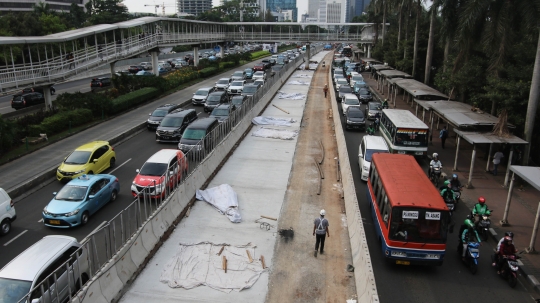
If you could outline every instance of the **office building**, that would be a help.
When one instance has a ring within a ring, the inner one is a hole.
[[[212,0],[177,0],[178,11],[179,13],[195,15],[195,16],[207,11],[211,9],[212,7]]]
[[[319,22],[326,22],[326,18],[327,2],[326,0],[320,0],[319,3],[318,18]]]
[[[309,16],[309,18],[316,18],[318,17],[318,13],[320,0],[308,0],[308,10],[307,12]]]
[[[274,12],[280,12],[286,10],[292,10],[293,12],[293,19],[290,21],[297,22],[297,15],[298,11],[296,3],[297,3],[296,0],[266,0],[266,9],[268,9]]]
[[[327,14],[326,22],[329,23],[337,23],[344,22],[345,16],[343,12],[344,8],[346,8],[342,5],[342,1],[337,1],[333,0],[331,3],[327,3],[327,7],[326,16]]]
[[[84,5],[90,0],[27,0],[0,0],[0,11],[33,11],[33,7],[41,2],[48,4],[50,9],[56,11],[64,11],[69,12],[71,4],[74,3],[80,7],[84,9]]]
[[[363,12],[365,12],[371,1],[372,0],[349,0],[350,2],[350,20],[357,16],[361,16]]]

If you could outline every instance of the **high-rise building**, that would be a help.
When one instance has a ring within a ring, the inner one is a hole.
[[[327,1],[325,0],[321,0],[319,1],[319,5],[318,18],[319,22],[326,22],[327,16]]]
[[[345,7],[342,5],[342,1],[335,1],[335,0],[331,3],[327,3],[327,7],[326,14],[327,15],[326,22],[329,23],[337,23],[344,22],[344,15],[345,15],[343,11]]]
[[[69,12],[71,4],[74,3],[80,7],[84,9],[84,5],[90,0],[23,0],[25,1],[17,0],[0,0],[0,11],[33,11],[33,6],[37,5],[41,2],[48,4],[50,9],[56,11],[64,11]]]
[[[320,0],[309,0],[308,3],[308,10],[307,12],[309,16],[309,18],[314,18],[318,17],[319,4]]]
[[[293,17],[292,21],[297,23],[297,15],[298,11],[296,3],[296,0],[266,0],[266,9],[270,9],[271,11],[278,12],[285,10],[292,10],[293,12]]]
[[[362,15],[362,13],[366,11],[371,1],[372,0],[350,0],[350,19],[351,21],[354,17]]]
[[[194,15],[198,15],[211,9],[212,7],[212,0],[177,0],[178,13],[182,13]]]

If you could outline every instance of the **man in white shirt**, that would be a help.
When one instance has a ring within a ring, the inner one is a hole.
[[[499,151],[494,154],[493,159],[493,169],[492,173],[495,177],[496,176],[498,171],[497,170],[502,158],[504,158],[504,155],[500,149]]]

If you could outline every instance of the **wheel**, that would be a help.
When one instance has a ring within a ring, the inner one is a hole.
[[[517,284],[517,280],[515,276],[511,273],[509,273],[508,276],[508,283],[511,288],[515,288],[516,284]]]
[[[115,166],[115,162],[116,162],[114,157],[110,159],[110,166],[111,168]]]
[[[469,261],[471,262],[470,265],[470,270],[473,275],[477,273],[478,267],[479,266],[475,263],[474,262],[473,260]]]
[[[0,225],[0,233],[1,235],[5,235],[9,233],[11,229],[11,223],[9,219],[5,219]]]
[[[81,216],[81,225],[83,225],[87,224],[89,219],[89,215],[88,211],[85,211]]]
[[[114,202],[117,198],[117,191],[115,190],[113,190],[111,194],[110,201],[108,202]]]
[[[439,186],[439,178],[438,177],[434,177],[435,186],[438,188]]]

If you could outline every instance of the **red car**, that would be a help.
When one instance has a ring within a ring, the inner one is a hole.
[[[139,171],[139,169],[135,170],[138,173],[133,182],[131,188],[132,195],[135,197],[142,195],[155,199],[160,198],[165,198],[183,178],[187,177],[188,169],[188,162],[184,154],[181,150],[171,149],[162,149],[149,158]]]
[[[256,65],[253,68],[254,71],[264,71],[265,69],[265,68],[264,64],[260,63]]]

